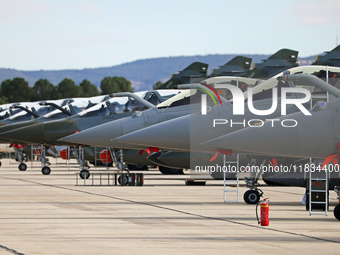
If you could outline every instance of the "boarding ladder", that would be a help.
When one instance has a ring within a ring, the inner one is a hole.
[[[315,165],[310,157],[309,168],[309,175],[308,182],[305,184],[308,185],[309,191],[308,201],[305,202],[309,204],[308,205],[309,215],[323,215],[327,216],[328,211],[329,199],[329,183],[328,185],[329,179],[329,172],[326,164],[325,169],[321,169],[320,165],[318,163],[318,170],[315,169]],[[310,102],[310,108],[312,109],[314,105],[314,101],[322,101],[329,102],[329,93],[327,92],[323,94],[312,94]],[[328,70],[328,66],[326,66],[326,82],[329,83]],[[322,212],[313,212],[313,210],[318,210],[325,210]],[[317,209],[313,209],[313,207],[318,207]],[[316,173],[320,173],[317,177]]]
[[[236,158],[234,154],[233,157],[235,157],[235,160],[230,159],[226,160],[226,155],[224,155],[223,179],[224,189],[224,203],[239,202],[239,154],[236,154]],[[234,174],[236,171],[236,180],[229,180],[228,178],[230,174]],[[227,198],[227,194],[233,194],[231,193],[236,193],[236,198],[232,199]],[[228,187],[227,184],[232,184],[236,184],[236,191],[235,189],[231,189],[230,185]],[[237,171],[233,170],[232,166],[236,166],[236,170]]]
[[[312,162],[312,159],[310,159],[309,176],[308,184],[309,186],[309,191],[308,202],[307,200],[309,211],[309,215],[323,215],[327,216],[328,211],[329,199],[329,172],[326,164],[325,169],[321,169],[320,164],[317,168],[321,171],[315,170],[315,166]],[[312,212],[316,210],[320,210],[317,212]],[[320,212],[321,209],[324,212]],[[316,177],[316,172],[318,174]]]
[[[33,163],[36,162],[41,162],[42,150],[44,149],[43,146],[44,145],[31,145],[31,168],[33,168]]]

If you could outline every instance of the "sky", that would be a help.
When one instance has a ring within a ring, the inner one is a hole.
[[[336,45],[337,31],[340,27],[340,0],[255,0],[232,1],[228,0],[174,0],[170,1],[150,0],[139,1],[135,0],[114,1],[104,0],[0,0],[0,68],[12,68],[20,70],[53,70],[107,67],[137,60],[159,57],[203,55],[212,54],[272,54],[283,47],[299,51],[299,57],[305,57],[332,50]]]

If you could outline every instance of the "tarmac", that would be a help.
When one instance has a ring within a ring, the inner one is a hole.
[[[29,163],[26,172],[19,172],[16,162],[9,163],[8,159],[3,159],[0,171],[0,254],[220,254],[224,253],[237,254],[336,254],[340,248],[340,222],[333,217],[333,208],[337,203],[336,194],[330,190],[330,210],[328,216],[310,216],[301,202],[305,189],[293,187],[275,187],[263,186],[264,197],[270,197],[270,224],[266,227],[258,225],[255,214],[255,206],[243,203],[243,197],[246,187],[242,184],[238,203],[223,203],[223,181],[208,180],[205,186],[187,186],[184,180],[190,176],[186,175],[168,176],[160,174],[158,170],[144,171],[145,177],[144,186],[104,186],[76,185],[76,168],[69,170],[66,165],[51,166],[52,173],[46,176],[42,175],[39,167],[31,168]],[[100,169],[95,171],[105,172],[105,169]]]

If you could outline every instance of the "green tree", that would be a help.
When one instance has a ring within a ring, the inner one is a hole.
[[[82,92],[82,89],[78,86],[75,83],[72,79],[66,78],[65,79],[61,81],[58,85],[57,90],[58,94],[58,98],[67,98],[80,97]]]
[[[5,104],[9,103],[8,102],[8,98],[4,96],[1,96],[0,99],[0,105]]]
[[[158,81],[151,87],[156,90],[157,89],[162,85],[163,85],[163,82],[159,81]]]
[[[15,78],[11,80],[10,79],[4,80],[1,84],[1,96],[7,98],[9,103],[16,102],[20,102],[31,101],[35,96],[35,92],[33,88],[29,87],[28,82],[26,81],[22,78]]]
[[[55,86],[46,79],[39,79],[35,84],[33,87],[33,88],[35,91],[37,97],[36,100],[46,100],[57,99],[57,90]]]
[[[104,77],[101,83],[100,87],[103,95],[120,92],[133,92],[133,90],[132,85],[130,81],[123,77],[119,77],[115,76],[113,77],[107,76],[109,77]]]
[[[86,79],[84,79],[79,85],[82,90],[81,96],[84,97],[89,97],[98,96],[100,94],[97,86],[93,84],[89,81]]]

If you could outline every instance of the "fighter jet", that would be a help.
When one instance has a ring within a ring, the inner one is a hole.
[[[224,65],[218,69],[214,70],[213,68],[209,77],[226,76],[237,76],[242,77],[246,75],[249,71],[251,64],[252,59],[247,57],[241,56],[236,56]]]
[[[76,114],[101,102],[105,101],[109,98],[108,94],[103,96],[99,96],[88,98],[79,98],[69,99],[68,104],[61,106],[53,101],[44,101],[38,102],[42,109],[47,108],[48,113],[42,116],[37,115],[33,111],[31,114],[35,116],[35,119],[25,120],[19,121],[20,118],[15,118],[16,115],[13,116],[15,121],[11,121],[15,123],[0,126],[0,134],[20,128],[45,122],[53,120],[61,119]],[[31,153],[31,148],[29,145],[28,147],[21,144],[10,144],[14,147],[17,154],[17,159],[19,163],[18,169],[24,172],[27,168],[27,166],[24,162],[24,158],[28,158]],[[43,155],[42,160],[45,166],[47,159]],[[24,108],[24,111],[30,113],[29,109]],[[7,142],[12,140],[4,139],[2,141]],[[45,153],[45,148],[43,148],[43,152]],[[26,116],[21,114],[20,116]]]
[[[180,84],[188,84],[201,82],[203,80],[210,77],[225,76],[231,76],[246,77],[260,79],[267,79],[272,77],[281,72],[290,68],[298,66],[297,61],[298,51],[287,49],[282,49],[277,52],[261,63],[254,64],[253,69],[249,71],[251,59],[243,56],[237,56],[218,69],[212,71],[211,75],[207,77],[207,71],[208,65],[200,62],[195,62],[182,71],[178,74],[172,75],[171,79],[166,82],[157,89],[169,89]]]
[[[162,103],[151,109],[141,112],[134,113],[133,116],[115,121],[117,123],[117,128],[111,129],[107,124],[99,125],[97,130],[90,129],[86,131],[79,132],[80,136],[74,141],[75,145],[80,143],[76,142],[82,140],[81,144],[86,144],[94,146],[103,146],[112,145],[109,138],[111,133],[119,136],[127,132],[131,132],[147,126],[188,114],[192,111],[200,111],[200,99],[202,92],[201,90],[188,90]],[[209,84],[217,82],[222,82],[238,86],[242,89],[249,87],[252,87],[258,84],[261,84],[262,80],[238,77],[224,77],[212,77],[201,82]],[[133,164],[141,164],[142,159],[145,165],[155,163],[144,159],[145,153],[143,155],[139,155],[139,151],[133,151],[125,152],[124,150],[124,158],[129,162],[129,159],[134,158],[136,160],[129,163]],[[160,166],[159,168],[161,172],[166,174],[173,173],[183,173],[181,169],[171,169]],[[219,90],[220,95],[223,96],[227,95],[224,90]],[[209,105],[213,106],[214,103],[210,97],[208,100]],[[88,134],[92,134],[97,139],[92,139]],[[88,138],[82,139],[83,134]],[[218,100],[217,97],[213,100]],[[120,148],[119,146],[115,148]]]
[[[165,128],[169,133],[165,132],[167,135],[162,138],[158,141],[152,138],[151,140],[146,139],[140,144],[146,144],[152,141],[156,143],[149,143],[150,146],[176,150],[188,150],[190,146],[187,142],[189,138],[188,128],[187,126],[190,121],[191,116],[184,116],[162,124],[156,124],[158,125],[162,125],[158,132],[156,126],[152,126],[153,124],[160,123],[166,120],[171,120],[173,115],[167,114],[163,117],[157,118],[157,115],[161,116],[161,109],[170,109],[172,108],[177,111],[174,107],[178,105],[182,105],[181,100],[175,101],[179,98],[173,97],[174,103],[173,105],[171,101],[159,105],[151,111],[151,110],[141,113],[142,118],[138,118],[139,116],[135,116],[117,121],[108,123],[73,135],[63,139],[64,141],[89,144],[94,146],[99,145],[115,148],[124,148],[124,144],[122,144],[117,141],[110,141],[109,137],[113,138],[118,137],[124,134],[128,134],[133,131],[142,132],[141,128],[146,127],[150,127],[155,131],[157,135],[162,133]],[[271,92],[270,89],[276,86],[290,86],[291,84],[279,81],[275,78],[261,83],[253,88],[260,99],[262,94],[267,94]],[[232,106],[229,102],[225,102],[225,106],[217,104],[209,109],[211,111],[220,108],[221,111],[227,112],[221,116],[227,117],[226,113],[232,118]],[[186,99],[187,103],[192,103],[196,102],[196,104],[192,104],[193,109],[200,110],[200,106],[201,94],[196,94],[196,90],[191,94],[196,96],[196,101],[193,95],[189,101],[190,96]],[[299,73],[304,71],[308,73],[312,72],[313,73],[317,70],[321,70],[325,68],[324,66],[316,68],[304,67],[294,68],[290,70],[294,73]],[[257,105],[257,109],[268,107],[269,103],[268,96],[266,101],[255,101]],[[180,115],[176,115],[175,118],[189,113],[186,111]],[[174,147],[170,146],[166,148],[167,143],[173,143]],[[145,133],[148,137],[153,134],[146,131]],[[181,148],[180,143],[186,144],[186,147]],[[241,127],[241,125],[235,125],[234,128],[236,129]],[[207,118],[209,114],[206,115],[199,118]],[[336,71],[340,72],[340,69],[332,69]],[[171,123],[171,128],[167,125]],[[142,139],[140,136],[138,139]]]
[[[289,49],[282,49],[277,52],[261,63],[258,63],[254,64],[253,69],[249,71],[246,77],[252,78],[267,79],[276,75],[288,69],[299,66],[298,65],[297,60],[298,55],[298,51],[293,50]]]
[[[244,76],[249,70],[251,59],[246,57],[241,56],[237,56],[218,69],[217,70],[213,70],[211,75],[207,78],[207,73],[208,65],[200,62],[195,62],[190,65],[182,71],[177,74],[172,74],[171,78],[157,89],[171,89],[180,84],[184,84],[197,83],[208,78],[222,76]]]
[[[264,179],[273,183],[295,186],[306,187],[306,179],[315,178],[322,180],[329,179],[329,185],[326,189],[334,189],[340,199],[340,191],[339,158],[340,144],[339,140],[340,136],[338,129],[340,122],[340,98],[327,102],[317,102],[310,111],[310,115],[307,116],[301,113],[296,113],[277,118],[277,123],[282,123],[288,121],[294,121],[296,125],[289,127],[282,125],[272,125],[266,121],[263,126],[255,128],[245,128],[230,134],[225,135],[211,140],[205,143],[215,148],[224,149],[228,148],[250,154],[265,155],[274,157],[281,156],[294,158],[309,159],[307,163],[297,167],[293,163],[289,169],[272,174],[265,174]],[[340,204],[334,208],[334,215],[340,221]],[[287,76],[286,79],[291,80],[297,79],[304,75],[298,75],[294,76]],[[340,96],[340,89],[336,92],[338,97]],[[307,209],[312,204],[306,204]]]
[[[203,63],[199,62],[194,62],[183,70],[177,74],[172,74],[170,79],[159,87],[159,88],[156,89],[170,89],[179,84],[188,83],[199,82],[204,79],[206,78],[207,71],[208,67],[208,64]]]
[[[23,142],[29,144],[39,144],[62,145],[66,144],[56,141],[60,138],[78,131],[109,121],[132,115],[133,111],[137,110],[142,110],[155,106],[148,101],[158,103],[164,100],[161,95],[165,97],[179,93],[179,91],[171,90],[162,90],[159,92],[155,91],[139,92],[135,94],[126,92],[127,93],[119,93],[115,96],[126,96],[124,97],[113,97],[107,101],[90,108],[76,115],[68,117],[65,119],[41,123],[20,128],[7,132],[1,134],[0,136],[15,142]],[[45,165],[42,169],[43,174],[50,174],[50,168]],[[147,101],[137,95],[142,95],[149,100]],[[85,172],[88,171],[84,169]]]
[[[226,135],[216,138],[205,143],[221,149],[230,148],[249,153],[261,154],[274,156],[276,155],[301,158],[307,157],[318,158],[326,158],[327,156],[337,154],[340,148],[336,148],[340,136],[337,132],[336,125],[340,124],[340,116],[337,112],[340,106],[339,99],[336,99],[329,102],[319,102],[310,110],[311,114],[307,116],[300,112],[280,117],[274,122],[281,123],[277,125],[270,121],[263,122],[263,126],[254,128],[248,127]],[[303,74],[297,74],[284,77],[287,81],[297,81],[303,79],[308,80],[322,84],[321,80],[317,80],[315,77]],[[337,97],[340,97],[340,90],[330,86],[328,91]],[[281,124],[290,121],[294,121],[296,125],[289,127]],[[270,143],[259,142],[262,139],[269,140]]]
[[[230,133],[243,127],[246,125],[254,126],[257,122],[261,123],[262,121],[255,116],[246,112],[244,116],[232,116],[231,111],[225,110],[222,106],[218,105],[211,108],[211,111],[205,116],[198,113],[185,116],[169,121],[164,122],[123,136],[113,141],[113,143],[120,142],[126,142],[119,145],[128,148],[141,148],[142,145],[145,148],[151,147],[165,150],[197,152],[201,151],[208,152],[219,152],[228,155],[232,155],[232,150],[224,149],[209,148],[203,143],[211,137],[217,136],[221,133]],[[266,116],[266,118],[270,119],[281,114],[277,112],[270,116]],[[323,80],[314,77],[315,81],[323,84]],[[328,86],[329,92],[334,92],[334,87]],[[298,110],[290,107],[289,111],[294,112]],[[125,143],[135,144],[130,146]],[[161,156],[158,160],[162,161]],[[217,125],[213,127],[212,123]],[[327,89],[327,86],[323,88]],[[190,163],[195,164],[195,162]]]
[[[340,45],[336,47],[331,51],[329,52],[325,52],[325,55],[317,55],[315,59],[315,62],[311,65],[320,65],[331,66],[335,66],[340,67]]]
[[[148,127],[156,123],[161,123],[166,120],[173,119],[175,117],[181,116],[180,114],[174,115],[173,112],[184,114],[188,114],[188,110],[180,112],[177,106],[181,105],[182,109],[186,109],[183,104],[185,102],[188,104],[195,101],[188,99],[175,101],[179,98],[173,97],[173,104],[167,102],[158,106],[153,110],[149,110],[129,118],[127,118],[101,125],[95,128],[86,130],[62,139],[62,140],[79,144],[88,144],[94,146],[104,146],[114,148],[147,149],[146,145],[149,141],[145,142],[144,146],[133,146],[125,144],[115,140],[110,140],[110,138],[118,137],[124,134],[128,134],[144,127]],[[174,144],[180,145],[181,143],[188,144],[189,137],[187,128],[186,126],[189,121],[181,122],[186,117],[184,117],[174,119],[174,121],[180,120],[180,124],[171,125],[171,129],[167,126],[168,122],[163,123],[162,128],[164,127],[166,131],[163,133],[155,127],[155,137],[159,139],[158,147],[163,149],[164,139],[167,143],[171,141]],[[274,79],[261,83],[253,88],[261,87],[258,92],[266,93],[266,88],[271,88],[278,84],[278,80]],[[188,150],[190,145],[184,148],[172,147],[165,149],[176,150]],[[311,68],[307,67],[305,71],[314,73],[316,71],[315,67]],[[302,66],[293,70],[298,73],[304,72]],[[198,98],[198,103],[200,103],[200,96],[192,92],[193,97]],[[269,107],[267,103],[261,102],[262,106],[258,105],[256,107]],[[197,108],[192,103],[191,107],[197,111],[200,111],[199,104]],[[166,112],[162,115],[161,110],[165,111],[166,109],[170,110],[171,115]],[[138,153],[135,153],[135,159],[140,164],[138,157]],[[231,106],[226,106],[227,109],[231,109]],[[132,157],[127,156],[128,160],[132,159]],[[320,66],[318,70],[325,68]],[[146,132],[148,137],[151,133]],[[153,137],[150,141],[154,141]],[[151,142],[149,146],[153,146]],[[159,134],[162,137],[158,137]]]

